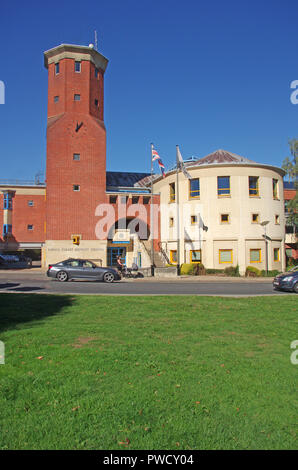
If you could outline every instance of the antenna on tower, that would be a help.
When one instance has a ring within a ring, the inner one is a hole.
[[[98,51],[98,45],[97,36],[97,32],[95,29],[94,33],[95,39],[95,50]]]

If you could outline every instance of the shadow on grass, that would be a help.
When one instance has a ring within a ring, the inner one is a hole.
[[[59,314],[63,308],[73,305],[74,300],[70,296],[27,294],[19,294],[1,293],[0,298],[0,332],[16,328],[19,324],[23,326],[26,323],[41,321],[47,317]]]

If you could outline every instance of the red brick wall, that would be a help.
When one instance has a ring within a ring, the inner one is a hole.
[[[31,195],[18,195],[17,193],[13,199],[12,222],[12,230],[13,238],[18,242],[44,242],[45,238],[44,226],[45,220],[45,195],[35,195],[33,191]],[[3,196],[1,193],[0,198],[0,212],[1,230],[0,239],[2,239],[3,213]],[[32,200],[34,204],[32,208],[28,206],[28,200]],[[28,231],[27,226],[29,225],[33,225],[33,230]]]
[[[51,63],[48,67],[48,117],[52,117],[67,112],[90,114],[99,120],[103,120],[103,73],[100,69],[97,77],[95,77],[95,65],[89,61],[81,61],[81,72],[74,72],[75,63],[74,59],[64,59],[59,61],[59,74],[55,74],[55,64]],[[81,101],[74,101],[74,94],[81,94]],[[59,96],[59,102],[54,102],[54,96]],[[97,108],[94,102],[96,98],[99,102]]]
[[[115,220],[107,224],[106,230],[107,232],[111,229],[115,222],[120,221],[118,220],[126,217],[127,221],[134,217],[140,221],[145,223],[148,227],[148,239],[150,235],[151,215],[151,199],[150,195],[146,196],[139,196],[138,204],[142,205],[142,207],[139,211],[136,204],[135,211],[133,205],[132,198],[127,197],[127,203],[125,204],[125,208],[119,208],[119,198],[127,196],[124,194],[117,196],[117,203],[110,203],[110,195],[107,195],[106,204],[109,204],[113,207],[115,216]],[[155,214],[154,221],[156,225],[154,232],[155,237],[154,244],[154,249],[159,251],[158,243],[160,240],[160,214],[158,209],[159,207],[160,199],[159,195],[153,195],[153,202],[155,209]],[[144,205],[144,199],[149,199],[148,203]],[[98,217],[98,221],[100,221],[102,217]],[[104,219],[105,215],[102,216]]]
[[[75,63],[74,59],[61,59],[60,63],[59,75],[55,75],[55,64],[50,64],[48,69],[49,79],[49,85],[47,143],[47,171],[46,175],[47,193],[47,225],[46,240],[70,240],[72,234],[80,234],[83,240],[96,240],[95,229],[96,222],[95,211],[97,205],[106,201],[106,134],[103,120],[103,72],[100,71],[96,79],[94,65],[88,61],[81,61],[81,73],[74,72]],[[73,161],[73,153],[80,153],[80,161]],[[74,101],[74,93],[81,95],[80,101]],[[61,96],[58,103],[54,103],[53,96]],[[80,191],[73,191],[73,185],[80,185]],[[83,123],[80,129],[76,132],[77,123]],[[98,108],[94,103],[95,97],[99,101]]]
[[[45,238],[45,233],[44,229],[45,221],[45,195],[17,195],[17,193],[13,199],[12,226],[13,235],[18,242],[44,242]],[[32,200],[34,204],[32,208],[28,206],[28,200]],[[27,225],[33,225],[33,230],[28,230]]]

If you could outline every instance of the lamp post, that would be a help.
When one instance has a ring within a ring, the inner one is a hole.
[[[264,221],[259,224],[264,227],[264,233],[263,237],[265,238],[265,245],[266,263],[266,274],[268,274],[268,241],[266,231],[266,227],[269,223],[269,221]]]

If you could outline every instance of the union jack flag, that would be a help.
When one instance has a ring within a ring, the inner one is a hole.
[[[159,156],[158,162],[163,178],[165,178],[165,167],[160,158]]]
[[[163,164],[161,159],[158,153],[154,148],[152,144],[152,149],[151,147],[152,153],[152,162],[157,160],[157,162],[160,168],[163,178],[165,178],[165,169],[164,164]]]
[[[154,161],[158,159],[160,159],[160,157],[158,153],[155,149],[152,148],[152,161]]]

